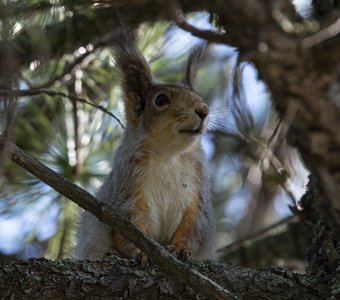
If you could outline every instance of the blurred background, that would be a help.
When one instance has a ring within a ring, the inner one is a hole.
[[[226,46],[211,45],[207,56],[198,71],[198,91],[210,106],[209,130],[202,143],[210,163],[212,192],[218,235],[218,248],[226,249],[231,245],[262,232],[267,228],[291,217],[299,208],[298,201],[304,192],[308,173],[302,164],[296,150],[287,145],[284,139],[289,126],[290,116],[281,121],[275,112],[265,85],[258,79],[256,69],[250,64],[239,63],[237,50]],[[63,94],[51,96],[41,92],[34,96],[15,98],[0,97],[0,132],[7,135],[17,145],[66,178],[94,194],[110,170],[110,162],[122,136],[123,128],[111,115],[95,107],[66,96],[70,94],[87,99],[98,106],[102,106],[124,123],[123,105],[119,82],[110,50],[110,44],[105,37],[99,37],[94,41],[77,47],[76,51],[51,59],[32,60],[14,76],[2,76],[0,83],[2,89],[9,87],[22,90],[52,90]],[[71,256],[74,244],[77,218],[80,211],[77,206],[13,163],[0,156],[0,260],[44,256],[55,259]],[[176,82],[181,80],[189,52],[198,40],[170,23],[157,22],[140,26],[138,30],[139,48],[150,64],[155,78],[162,82]],[[52,27],[68,18],[72,18],[75,8],[64,1],[33,1],[3,1],[0,11],[9,13],[1,22],[1,44],[4,48],[10,41],[24,34],[27,38],[39,41],[35,51],[46,52],[59,49],[44,49],[44,39],[54,38],[43,34],[42,28]],[[213,17],[207,13],[189,15],[189,22],[204,30],[214,27]],[[309,18],[310,1],[295,1],[298,10],[304,18]],[[80,5],[76,9],[85,15],[92,13],[93,6]]]

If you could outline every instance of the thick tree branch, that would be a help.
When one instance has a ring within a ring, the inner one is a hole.
[[[91,290],[91,299],[122,299],[122,298],[143,300],[156,299],[172,299],[176,298],[187,299],[214,299],[211,294],[206,297],[199,295],[193,290],[186,287],[190,277],[184,284],[178,280],[179,276],[167,277],[155,264],[143,269],[136,261],[113,257],[99,262],[78,261],[66,260],[52,261],[45,259],[32,259],[24,262],[16,261],[9,263],[0,263],[0,294],[5,298],[19,299],[23,298],[46,299],[82,299],[88,297]],[[190,262],[189,266],[217,282],[222,286],[227,287],[242,299],[264,299],[279,300],[292,299],[311,300],[326,299],[325,294],[318,294],[312,289],[304,285],[303,276],[286,271],[281,268],[273,268],[266,270],[254,270],[217,262]],[[41,288],[43,286],[48,287],[47,289]]]
[[[148,238],[131,223],[116,212],[111,209],[105,204],[100,202],[90,194],[76,185],[71,183],[38,161],[28,155],[13,144],[4,140],[0,135],[0,147],[6,146],[7,156],[14,162],[25,169],[33,175],[52,187],[57,191],[97,217],[99,220],[116,229],[149,256],[168,273],[180,278],[194,289],[215,299],[237,299],[237,297],[208,278],[202,275],[197,271],[192,269],[184,263],[178,260],[171,254],[156,242]]]

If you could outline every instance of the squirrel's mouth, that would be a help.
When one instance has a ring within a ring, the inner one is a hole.
[[[195,128],[187,128],[179,130],[180,133],[195,135],[202,134],[204,131],[204,123],[203,121]]]

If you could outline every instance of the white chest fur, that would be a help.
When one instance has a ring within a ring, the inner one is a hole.
[[[165,159],[158,158],[150,161],[145,175],[144,186],[144,190],[145,196],[148,206],[149,217],[146,221],[147,225],[148,234],[159,242],[165,244],[169,243],[171,238],[176,230],[188,205],[194,198],[197,193],[197,181],[194,166],[189,161],[182,157],[175,157],[177,158]]]

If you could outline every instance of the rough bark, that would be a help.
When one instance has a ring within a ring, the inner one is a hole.
[[[194,290],[189,288],[175,277],[169,277],[155,265],[143,269],[136,261],[112,257],[113,258],[98,262],[78,261],[68,260],[52,261],[45,259],[31,259],[27,261],[19,261],[0,265],[0,294],[3,299],[80,299],[84,298],[99,299],[211,299],[214,297],[199,294]],[[304,285],[302,276],[279,268],[273,268],[266,270],[253,270],[216,262],[194,262],[189,265],[213,280],[243,299],[318,299],[326,294],[317,294],[314,288],[308,288]]]
[[[313,177],[309,185],[309,192],[304,195],[301,202],[304,209],[303,213],[304,217],[304,224],[306,235],[306,243],[309,245],[307,253],[307,259],[309,264],[304,282],[309,286],[313,286],[318,289],[321,293],[327,291],[328,299],[340,299],[340,244],[326,217],[320,217],[320,207],[322,210],[324,196],[320,193],[320,189],[315,186],[318,186]]]

